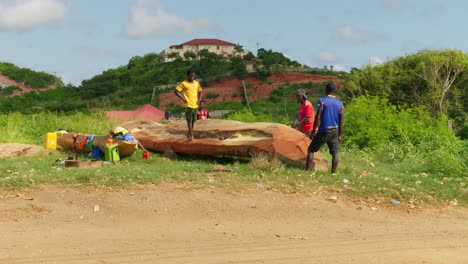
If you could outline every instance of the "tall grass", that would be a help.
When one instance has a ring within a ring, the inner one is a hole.
[[[40,145],[44,143],[46,133],[55,131],[60,128],[69,130],[75,132],[80,132],[90,134],[106,134],[113,124],[107,120],[103,112],[97,112],[92,115],[86,115],[79,112],[72,114],[59,114],[48,112],[43,112],[36,114],[26,115],[19,113],[13,113],[5,115],[0,115],[0,142],[10,142],[36,144]]]
[[[379,100],[368,102],[364,99],[346,107],[344,143],[340,148],[340,161],[337,177],[332,177],[329,172],[307,172],[303,168],[287,167],[273,157],[259,155],[249,159],[218,157],[201,158],[194,156],[184,156],[174,160],[163,158],[159,153],[152,153],[150,161],[142,159],[140,150],[134,155],[123,160],[117,165],[88,169],[66,168],[59,164],[54,164],[56,159],[66,157],[65,153],[57,152],[37,157],[0,158],[0,189],[9,189],[13,190],[38,186],[45,184],[59,184],[73,187],[88,186],[99,188],[129,187],[144,184],[158,184],[162,182],[175,182],[191,188],[213,186],[237,190],[256,188],[272,189],[290,193],[314,193],[326,190],[343,193],[355,198],[380,203],[390,203],[390,199],[399,199],[403,204],[424,203],[443,204],[456,201],[461,205],[468,205],[468,178],[466,166],[468,154],[466,142],[456,138],[435,120],[428,120],[409,115],[409,110],[400,115],[401,111],[397,109],[380,110],[371,104],[379,104],[380,108],[386,108]],[[89,116],[79,113],[68,115],[58,115],[50,112],[32,115],[10,114],[0,116],[0,142],[12,142],[44,145],[46,133],[61,128],[87,133],[103,134],[113,125],[108,122],[101,112]],[[395,130],[394,132],[378,131],[366,127],[369,123],[359,121],[366,118],[368,108],[372,112],[387,111],[388,117],[377,119],[368,118],[383,129]],[[364,142],[360,137],[368,138],[368,142],[375,142],[361,147],[355,142]],[[325,146],[321,153],[330,161],[331,159]],[[224,166],[226,170],[219,170],[219,166]],[[361,102],[369,107],[361,107]],[[391,120],[392,125],[385,128]],[[251,112],[246,113],[252,119]],[[80,159],[88,159],[84,155]]]

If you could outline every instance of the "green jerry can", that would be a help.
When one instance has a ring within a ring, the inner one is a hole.
[[[105,157],[105,161],[119,162],[120,160],[120,158],[118,144],[112,144],[110,145],[106,144],[105,147],[104,155]]]

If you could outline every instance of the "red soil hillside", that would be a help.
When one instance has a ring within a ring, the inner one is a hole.
[[[20,88],[22,90],[20,91],[14,91],[12,95],[12,96],[16,96],[24,94],[32,91],[36,91],[38,92],[44,90],[51,89],[55,89],[55,87],[56,86],[52,85],[47,88],[41,89],[35,89],[25,86],[23,82],[21,83],[16,82],[16,81],[9,78],[10,77],[5,76],[0,73],[0,82],[11,86],[16,86]]]
[[[259,79],[255,77],[249,77],[244,80],[247,87],[249,101],[253,101],[259,99],[264,99],[269,97],[273,90],[288,83],[293,84],[313,82],[316,83],[323,83],[329,81],[334,81],[337,85],[339,89],[342,87],[342,80],[334,76],[327,76],[311,74],[297,73],[284,73],[270,76],[267,82],[263,82]],[[240,80],[236,78],[232,78],[224,81],[213,83],[211,85],[204,87],[203,93],[203,97],[207,103],[225,101],[238,101],[242,100],[241,95],[243,91],[242,85]],[[171,90],[170,92],[162,93],[159,97],[160,101],[159,108],[163,110],[171,103],[178,105],[183,105],[175,96]],[[219,96],[215,98],[207,98],[207,94],[211,94],[218,94]]]

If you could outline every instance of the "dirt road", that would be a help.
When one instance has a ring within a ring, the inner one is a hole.
[[[218,189],[188,190],[175,185],[163,185],[136,190],[102,191],[97,190],[81,191],[59,187],[48,186],[30,193],[0,193],[0,263],[214,263],[468,263],[468,210],[460,208],[423,209],[408,211],[402,207],[367,206],[344,201],[340,196],[336,202],[319,197],[281,194],[259,188],[236,193]]]

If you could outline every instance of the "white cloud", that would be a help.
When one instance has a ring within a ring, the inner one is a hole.
[[[384,38],[385,37],[378,33],[362,31],[353,27],[349,25],[346,25],[339,28],[334,32],[333,31],[333,36],[336,40],[340,41],[344,41],[353,43],[358,44],[373,42],[378,41],[384,39]]]
[[[408,5],[408,0],[384,0],[384,9],[387,11],[392,11],[394,12],[402,10]]]
[[[130,15],[130,20],[125,29],[125,34],[130,37],[138,38],[145,37],[161,33],[172,32],[181,32],[188,34],[198,30],[214,29],[215,25],[206,18],[200,18],[193,20],[187,20],[186,18],[176,15],[170,14],[157,3],[157,7],[151,11],[149,5],[153,1],[145,0],[137,0],[134,5],[130,7],[129,11]],[[191,15],[186,17],[192,17]]]
[[[321,62],[332,63],[330,62],[335,62],[337,61],[337,57],[335,53],[330,52],[326,51],[321,51],[318,55],[318,60],[320,60]]]
[[[371,56],[369,59],[369,64],[373,66],[374,66],[384,63],[384,60],[379,57],[375,56]]]
[[[6,3],[0,3],[0,30],[16,30],[25,31],[30,30],[40,25],[62,21],[66,16],[68,12],[68,6],[63,1],[57,0],[13,0]]]

